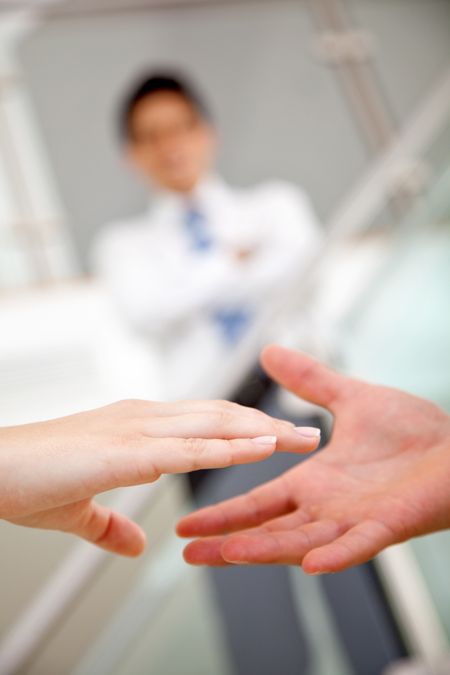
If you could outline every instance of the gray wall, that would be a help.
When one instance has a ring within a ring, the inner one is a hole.
[[[145,189],[123,164],[116,141],[114,124],[117,101],[131,79],[145,69],[157,65],[180,66],[194,77],[210,98],[220,126],[222,143],[219,167],[232,183],[243,185],[266,178],[282,177],[303,185],[311,195],[321,218],[325,218],[372,159],[340,87],[335,70],[313,58],[315,29],[307,3],[300,0],[244,1],[240,3],[213,3],[209,6],[79,15],[49,19],[22,44],[21,57],[44,138],[46,142],[77,247],[83,258],[95,231],[103,222],[142,210],[147,198]],[[444,0],[349,0],[345,3],[354,22],[373,33],[376,73],[393,116],[401,123],[450,61],[450,2]]]

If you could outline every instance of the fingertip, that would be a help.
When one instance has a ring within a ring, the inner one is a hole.
[[[223,558],[221,554],[221,540],[213,539],[208,540],[196,540],[188,544],[183,551],[183,557],[186,563],[196,566],[200,566],[205,565],[219,567],[224,566],[228,563]]]
[[[220,551],[223,559],[227,562],[231,564],[247,564],[247,548],[243,542],[236,538],[227,541],[223,544]]]
[[[122,516],[118,516],[113,519],[113,524],[108,530],[107,534],[97,543],[104,548],[112,552],[126,557],[135,558],[139,556],[144,552],[146,545],[146,535],[142,528],[136,523]]]
[[[262,350],[260,354],[260,362],[263,367],[265,367],[266,363],[270,362],[271,359],[276,353],[279,349],[283,349],[278,345],[274,343],[265,346]]]
[[[303,566],[303,571],[309,576],[320,576],[326,574],[326,572],[324,571],[319,570],[315,571],[310,571],[306,569]]]
[[[267,353],[268,353],[275,348],[277,348],[277,347],[276,343],[269,343],[263,347],[260,354],[261,358],[264,358]]]
[[[142,555],[146,548],[147,544],[147,537],[144,531],[141,528],[140,533],[139,541],[137,538],[136,540],[136,545],[132,553],[132,557],[137,557],[141,555]]]
[[[319,441],[321,437],[321,429],[317,427],[305,426],[295,426],[294,430],[300,437],[306,441]]]
[[[179,520],[175,527],[176,534],[183,538],[190,538],[194,537],[207,536],[214,533],[214,527],[218,517],[211,519],[211,511],[216,512],[210,507],[206,507],[185,516]]]
[[[293,428],[288,433],[281,436],[277,449],[277,451],[299,454],[309,454],[318,449],[321,441],[320,430],[317,428],[317,435],[304,435],[302,432],[303,428]]]
[[[305,447],[304,453],[307,454],[314,452],[319,448],[321,441],[321,437],[320,437],[316,439],[312,439],[309,444]]]
[[[187,518],[188,519],[183,519],[178,522],[175,527],[175,531],[176,535],[182,538],[186,538],[190,536],[192,536],[189,527],[189,519]]]
[[[325,570],[324,570],[320,568],[315,565],[312,565],[308,563],[304,560],[301,565],[302,568],[305,573],[309,576],[317,576],[321,575],[325,573]]]
[[[263,460],[268,458],[272,456],[275,452],[277,448],[277,436],[273,435],[269,436],[263,436],[252,438],[251,441],[255,448],[256,452],[252,449],[254,454],[253,455],[255,461]]]
[[[321,441],[321,436],[319,436],[319,437],[315,439],[311,439],[310,443],[305,451],[307,453],[313,452],[319,448]]]
[[[325,551],[321,551],[317,549],[308,552],[303,559],[302,566],[303,571],[310,576],[317,576],[337,571],[340,571],[337,569],[333,569],[331,562]]]
[[[296,451],[302,454],[308,454],[313,452],[318,449],[321,441],[320,430],[319,435],[315,437],[304,437],[299,434],[299,438],[300,442],[296,447]]]
[[[183,551],[183,558],[186,563],[190,565],[198,565],[202,564],[199,561],[198,556],[196,556],[195,542],[192,542],[186,546]]]
[[[121,546],[117,552],[122,555],[132,558],[136,558],[143,554],[145,550],[147,541],[147,537],[143,530],[140,527],[138,531],[137,529],[134,534],[128,538],[126,542]]]

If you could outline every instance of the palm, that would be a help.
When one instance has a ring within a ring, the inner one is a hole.
[[[449,489],[442,485],[443,462],[448,462],[448,453],[443,446],[448,429],[448,417],[432,404],[392,389],[370,385],[344,378],[298,355],[296,363],[273,360],[274,349],[265,358],[267,369],[283,384],[305,397],[331,409],[336,419],[331,441],[325,449],[280,477],[244,496],[233,499],[187,518],[178,528],[184,536],[210,536],[192,543],[185,551],[189,562],[216,564],[235,562],[302,564],[308,572],[336,571],[369,559],[384,547],[441,526],[437,514],[443,500],[448,500]],[[431,494],[434,498],[435,508],[429,508]]]

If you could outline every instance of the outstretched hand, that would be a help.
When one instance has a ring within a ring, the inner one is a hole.
[[[336,418],[331,440],[326,448],[274,480],[243,495],[199,511],[181,520],[177,529],[179,536],[199,538],[185,548],[185,560],[193,564],[220,565],[246,563],[260,564],[267,563],[301,564],[305,572],[312,574],[336,572],[366,561],[391,544],[450,526],[450,418],[434,404],[391,388],[372,385],[340,375],[309,357],[280,347],[271,346],[262,353],[262,363],[268,373],[283,386],[305,399],[329,409]]]
[[[265,459],[274,452],[275,448],[307,452],[317,447],[320,438],[303,436],[291,423],[272,419],[261,412],[223,401],[193,401],[170,403],[139,401],[123,401],[102,408],[50,421],[0,429],[0,517],[15,524],[70,532],[113,552],[131,556],[141,553],[145,544],[145,534],[138,525],[124,516],[94,501],[95,495],[113,488],[153,482],[161,475],[210,468],[216,468]]]

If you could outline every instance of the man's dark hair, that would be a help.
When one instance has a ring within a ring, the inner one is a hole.
[[[124,99],[120,108],[119,117],[120,133],[123,139],[129,139],[132,135],[132,117],[135,109],[139,102],[148,97],[163,92],[172,92],[177,94],[186,100],[199,114],[203,118],[207,120],[211,119],[209,110],[205,104],[203,99],[195,87],[188,80],[173,73],[156,72],[143,78],[135,85]]]

